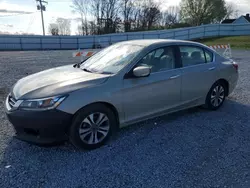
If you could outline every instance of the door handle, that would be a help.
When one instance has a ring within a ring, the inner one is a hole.
[[[210,71],[215,69],[215,67],[212,67],[208,69]]]
[[[177,75],[170,77],[170,79],[175,79],[179,77],[181,75]]]

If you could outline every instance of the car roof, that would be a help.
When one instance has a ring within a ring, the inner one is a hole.
[[[174,43],[179,44],[192,44],[201,45],[200,43],[189,41],[182,40],[170,39],[141,39],[139,40],[132,40],[121,42],[121,44],[122,44],[139,45],[147,47],[148,46],[160,44],[176,44]]]

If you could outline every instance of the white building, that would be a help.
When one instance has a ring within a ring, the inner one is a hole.
[[[246,14],[246,16],[243,16],[243,15],[236,19],[226,19],[221,22],[221,24],[241,24],[250,23],[250,14]]]

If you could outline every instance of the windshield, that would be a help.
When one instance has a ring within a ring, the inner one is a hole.
[[[130,63],[135,56],[142,50],[143,46],[138,45],[126,44],[116,44],[106,48],[88,59],[81,65],[81,69],[90,72],[106,74],[115,74],[125,67],[126,65]]]

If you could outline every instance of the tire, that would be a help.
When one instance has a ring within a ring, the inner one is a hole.
[[[226,93],[227,89],[225,85],[224,84],[220,82],[215,82],[217,83],[214,83],[207,95],[206,100],[206,102],[205,107],[210,110],[216,110],[220,108],[223,104],[224,102],[226,97]]]
[[[115,115],[111,109],[102,104],[94,104],[84,108],[79,111],[78,111],[73,120],[69,130],[69,139],[72,144],[76,147],[80,149],[87,149],[89,150],[98,148],[108,141],[111,136],[115,131],[115,129],[117,125],[117,123]]]

